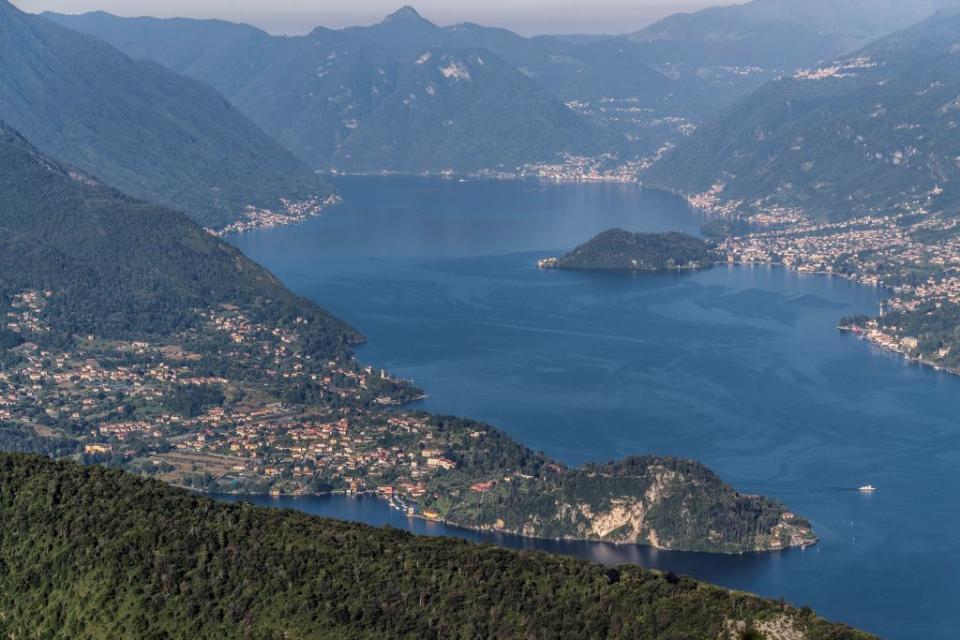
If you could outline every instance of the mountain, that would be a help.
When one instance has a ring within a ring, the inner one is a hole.
[[[377,529],[243,504],[225,504],[115,471],[56,462],[36,457],[0,453],[0,556],[3,599],[0,632],[6,637],[93,638],[451,638],[717,638],[778,637],[802,640],[867,640],[871,636],[819,618],[808,610],[633,566],[608,569],[592,563],[538,553],[510,551],[448,538],[418,537],[387,528]]]
[[[442,145],[433,159],[437,142],[431,142],[423,157],[406,153],[407,170],[425,166],[463,168],[508,166],[531,161],[555,161],[558,151],[593,154],[609,152],[626,158],[653,153],[666,142],[681,137],[695,124],[722,104],[745,95],[771,77],[775,70],[721,68],[709,62],[682,68],[670,63],[681,49],[662,52],[616,37],[600,37],[581,42],[559,37],[524,38],[507,30],[467,23],[440,28],[407,6],[374,26],[334,30],[319,28],[301,38],[274,37],[251,27],[215,21],[115,17],[101,12],[81,15],[44,14],[52,21],[104,39],[135,58],[150,58],[176,71],[213,85],[263,128],[313,166],[374,170],[398,168],[396,162],[385,162],[390,150],[426,132],[428,138],[442,140],[450,135],[444,122],[453,122],[463,132],[452,132],[477,150],[459,155]],[[473,82],[435,82],[436,66],[416,67],[415,61],[436,49],[467,64],[473,53],[488,63],[485,75]],[[367,158],[359,140],[373,140],[382,150],[377,157]],[[463,110],[492,114],[485,119],[460,116]],[[502,106],[498,95],[508,89],[514,103]],[[506,151],[486,152],[493,141]],[[424,92],[431,84],[435,93],[425,100]],[[455,96],[446,102],[444,89],[451,89]],[[511,150],[514,145],[528,148],[523,154]]]
[[[336,31],[320,28],[303,37],[274,37],[249,27],[209,21],[126,20],[100,13],[81,16],[50,16],[60,23],[105,38],[135,58],[149,57],[177,71],[212,84],[270,134],[314,167],[356,171],[471,171],[484,168],[514,168],[527,162],[555,161],[564,153],[596,153],[613,143],[612,137],[597,129],[555,97],[490,51],[471,46],[419,16],[412,8],[404,8],[374,26]]]
[[[228,244],[212,236],[179,212],[128,197],[100,183],[97,179],[49,158],[31,145],[18,133],[0,122],[0,309],[24,291],[50,291],[43,306],[47,331],[30,339],[61,347],[80,335],[94,334],[107,339],[143,339],[197,328],[195,309],[229,305],[247,306],[255,317],[273,319],[293,315],[312,319],[311,332],[319,353],[334,354],[361,338],[357,333],[308,301],[292,295],[271,275]]]
[[[631,35],[574,39],[556,36],[525,38],[506,30],[469,23],[438,27],[407,6],[373,26],[333,30],[321,28],[299,38],[274,37],[251,27],[220,22],[117,17],[99,13],[76,16],[45,14],[61,24],[103,38],[133,57],[151,59],[214,86],[266,131],[314,167],[359,171],[510,170],[527,163],[555,162],[564,154],[602,156],[614,166],[658,156],[666,145],[676,145],[720,111],[779,76],[853,50],[923,18],[947,0],[922,0],[915,3],[863,0],[755,0],[749,3],[675,15]]]
[[[676,52],[670,55],[674,60],[713,60],[715,64],[779,66],[788,70],[800,65],[808,65],[832,56],[848,53],[892,32],[900,30],[930,16],[939,8],[950,5],[952,0],[919,0],[907,3],[896,0],[755,0],[741,4],[710,7],[694,13],[677,13],[628,36],[629,41]]]
[[[870,213],[917,207],[950,208],[959,201],[960,164],[956,160],[960,136],[957,125],[960,108],[960,11],[946,10],[915,26],[885,38],[854,53],[770,83],[704,127],[649,171],[647,181],[689,194],[709,192],[746,210],[798,208],[815,217],[838,219]]]
[[[180,209],[205,226],[219,229],[243,217],[246,207],[284,211],[288,202],[321,203],[330,190],[310,169],[266,135],[211,88],[178,75],[155,63],[133,60],[97,39],[64,28],[42,17],[21,12],[4,0],[0,2],[0,117],[27,137],[42,150],[132,195]]]

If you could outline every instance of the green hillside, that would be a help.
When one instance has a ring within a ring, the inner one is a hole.
[[[699,269],[711,267],[719,258],[705,241],[685,233],[676,232],[662,233],[634,233],[621,229],[611,229],[601,233],[558,259],[549,266],[573,269],[598,269],[644,271],[654,271],[672,269]]]
[[[41,337],[51,344],[66,344],[78,335],[94,334],[107,338],[145,338],[193,328],[197,322],[196,309],[226,304],[247,306],[258,318],[275,319],[300,315],[314,320],[310,326],[318,350],[332,354],[360,336],[312,303],[291,294],[277,279],[226,243],[215,238],[180,213],[128,197],[40,153],[13,129],[0,125],[0,305],[4,308],[12,296],[25,290],[52,291],[45,312],[50,318],[50,332]]]
[[[0,454],[0,634],[10,638],[101,638],[535,638],[774,638],[773,630],[787,630],[795,639],[866,639],[868,635],[818,619],[811,611],[629,566],[610,569],[582,561],[527,552],[519,553],[457,540],[417,537],[401,532],[314,518],[294,512],[224,504],[119,472],[12,454]]]
[[[921,24],[888,37],[846,57],[770,83],[702,129],[648,172],[647,182],[691,194],[702,193],[722,184],[721,198],[741,204],[746,211],[778,207],[799,208],[818,218],[841,219],[867,214],[901,211],[932,202],[931,208],[944,211],[960,202],[960,166],[955,159],[960,140],[957,97],[960,93],[960,13],[947,10]]]
[[[21,12],[5,0],[0,0],[0,118],[28,137],[41,150],[99,178],[125,193],[180,209],[204,226],[219,229],[241,218],[246,207],[284,211],[284,202],[320,202],[329,195],[330,189],[312,171],[265,134],[210,87],[177,75],[155,63],[133,60],[99,40],[62,27],[42,17]]]

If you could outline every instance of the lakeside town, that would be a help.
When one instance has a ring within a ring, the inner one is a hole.
[[[221,237],[233,233],[240,233],[253,230],[293,225],[319,215],[324,211],[342,202],[342,198],[336,194],[331,194],[324,198],[315,197],[302,201],[292,201],[281,197],[282,210],[277,211],[267,208],[260,208],[252,205],[245,208],[242,214],[242,218],[217,231],[209,231],[214,235]]]
[[[208,492],[303,495],[333,492],[372,493],[403,503],[410,514],[437,519],[440,513],[417,503],[436,500],[435,475],[459,469],[461,460],[482,451],[488,428],[441,425],[425,414],[406,411],[388,412],[385,408],[415,401],[423,396],[407,381],[393,379],[386,371],[361,366],[351,357],[317,363],[302,351],[296,325],[271,327],[253,322],[238,310],[197,311],[206,329],[225,338],[220,354],[234,365],[257,370],[257,378],[246,379],[243,369],[228,377],[200,373],[206,356],[171,344],[99,340],[87,335],[73,350],[57,351],[26,341],[13,349],[0,373],[0,420],[5,438],[34,434],[58,445],[58,453],[68,453],[89,463],[102,463],[157,477],[173,484]],[[51,291],[25,291],[15,297],[4,321],[6,331],[30,337],[48,331],[42,315]],[[326,401],[306,405],[279,400],[270,380],[287,384],[298,379],[314,381],[327,397]],[[520,473],[498,470],[492,479],[471,481],[466,473],[453,490],[447,477],[443,491],[485,493]],[[183,343],[195,341],[196,336],[183,336]]]
[[[716,248],[732,264],[776,264],[804,273],[827,274],[886,289],[890,294],[882,301],[876,317],[844,318],[840,323],[840,329],[850,331],[877,346],[939,369],[960,373],[960,335],[955,331],[960,314],[960,221],[937,208],[936,201],[943,191],[938,188],[902,204],[889,213],[876,213],[842,221],[820,221],[812,219],[799,209],[760,208],[744,213],[743,201],[724,200],[721,196],[723,185],[719,184],[708,192],[688,197],[690,204],[719,220],[734,220],[749,232],[721,238]]]
[[[944,327],[930,328],[922,313],[939,317],[960,317],[960,231],[957,220],[935,210],[934,203],[942,191],[938,188],[898,207],[892,213],[878,213],[836,222],[813,220],[801,207],[759,206],[724,197],[724,184],[720,181],[705,192],[686,196],[688,203],[734,232],[717,242],[717,250],[732,264],[776,264],[804,273],[828,274],[887,289],[892,293],[874,318],[843,319],[840,326],[878,346],[939,369],[960,373],[960,338]],[[673,147],[669,142],[648,157],[622,162],[614,153],[595,157],[565,155],[560,162],[525,165],[515,170],[487,170],[464,176],[481,179],[535,179],[557,183],[606,182],[643,185],[639,176]],[[248,208],[243,219],[214,234],[218,235],[297,224],[343,202],[337,194],[300,203],[284,202],[285,212]],[[459,175],[451,172],[443,177]]]

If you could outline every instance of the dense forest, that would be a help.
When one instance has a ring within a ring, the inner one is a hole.
[[[808,545],[817,542],[808,521],[790,513],[783,504],[765,497],[738,493],[708,468],[694,461],[658,456],[633,456],[620,461],[588,464],[575,468],[567,467],[520,444],[490,426],[454,417],[431,417],[431,423],[447,433],[484,434],[475,446],[449,450],[446,455],[457,462],[457,468],[437,475],[430,484],[432,494],[442,497],[429,503],[450,523],[471,528],[503,530],[528,536],[553,539],[589,539],[654,545],[664,548],[733,553]],[[470,491],[472,484],[497,479],[488,489]],[[504,476],[514,470],[518,473],[509,480]]]
[[[18,133],[0,123],[0,310],[11,296],[25,290],[51,290],[45,313],[51,320],[48,341],[65,343],[77,335],[95,334],[106,338],[144,338],[188,329],[197,322],[197,310],[227,304],[251,309],[255,319],[272,320],[301,317],[310,321],[303,325],[316,352],[329,354],[361,339],[360,335],[312,303],[289,292],[274,276],[242,255],[238,250],[210,235],[181,213],[131,198],[100,184],[97,180],[61,165],[38,152]],[[0,342],[15,339],[0,333]]]
[[[557,260],[555,266],[559,268],[578,269],[596,269],[650,271],[674,269],[697,269],[710,267],[717,261],[717,256],[706,242],[688,234],[679,232],[659,233],[635,233],[616,228],[602,232],[589,241]]]
[[[821,620],[808,609],[708,586],[687,578],[626,566],[610,569],[592,563],[533,552],[517,552],[450,539],[418,537],[399,531],[313,518],[296,512],[221,503],[120,472],[16,454],[0,455],[0,636],[23,638],[385,638],[763,638],[765,629],[789,630],[792,638],[832,640],[868,638],[866,634]]]

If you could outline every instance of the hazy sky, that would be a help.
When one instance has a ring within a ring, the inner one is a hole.
[[[32,12],[47,10],[69,13],[81,13],[98,9],[125,16],[151,15],[160,16],[212,17],[254,24],[274,33],[304,33],[316,26],[338,27],[373,23],[408,2],[426,18],[443,25],[466,21],[505,27],[527,35],[546,33],[622,33],[636,30],[663,16],[679,11],[688,11],[717,4],[717,0],[424,0],[413,2],[409,0],[11,0],[21,9]],[[723,0],[720,4],[731,4],[734,0]]]

